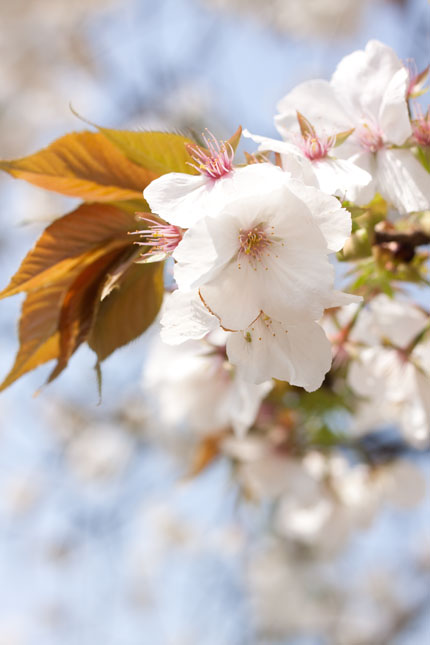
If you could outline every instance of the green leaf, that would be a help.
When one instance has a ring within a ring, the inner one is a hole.
[[[335,135],[335,140],[334,147],[337,147],[344,143],[354,131],[355,129],[356,128],[352,128],[352,129],[345,131],[339,133]]]
[[[192,140],[179,134],[163,132],[154,132],[118,130],[100,127],[100,132],[130,160],[149,171],[159,175],[171,172],[178,172],[192,174],[196,172],[189,164],[192,160],[186,148],[186,144],[195,144]]]
[[[425,149],[421,147],[417,147],[417,153],[418,159],[427,171],[428,172],[430,173],[430,148]]]

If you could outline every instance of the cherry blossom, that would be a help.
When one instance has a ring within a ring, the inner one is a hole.
[[[174,348],[160,341],[154,343],[145,366],[143,383],[145,391],[159,423],[168,429],[187,429],[192,432],[205,435],[222,431],[232,427],[239,436],[243,435],[253,423],[263,399],[272,388],[270,379],[257,385],[243,379],[240,375],[228,362],[225,353],[225,332],[218,328],[203,340],[189,340]]]
[[[206,307],[217,316],[224,328],[231,330],[243,330],[259,316],[261,311],[276,320],[298,325],[303,319],[313,321],[319,319],[333,296],[334,272],[328,258],[328,251],[341,248],[350,231],[350,214],[342,209],[338,201],[311,187],[307,187],[288,179],[281,170],[267,164],[255,165],[254,177],[265,178],[265,183],[250,185],[246,182],[246,190],[236,192],[236,199],[227,203],[216,215],[203,218],[187,231],[172,255],[176,261],[174,276],[181,291],[197,288]]]
[[[274,320],[262,312],[255,321],[243,329],[225,333],[226,353],[229,361],[236,369],[241,378],[252,383],[262,383],[274,377],[310,391],[318,389],[331,365],[331,345],[322,328],[317,322],[303,320],[298,324],[294,325]],[[200,339],[220,328],[220,320],[206,308],[197,290],[193,292],[176,291],[167,300],[161,320],[162,329],[161,337],[164,342],[175,346],[191,339]],[[333,292],[333,304],[341,304],[346,299],[349,303],[350,297],[345,294]]]
[[[297,130],[297,111],[303,114],[314,127],[328,137],[354,128],[354,132],[337,150],[338,156],[353,162],[371,174],[374,180],[357,195],[357,203],[367,203],[377,191],[402,214],[424,210],[430,207],[430,183],[428,173],[408,149],[403,147],[412,135],[412,131],[406,99],[409,80],[409,72],[389,47],[372,39],[366,47],[347,56],[339,63],[330,81],[316,80],[304,82],[289,93],[278,104],[279,115],[274,119],[280,133],[288,141]]]
[[[344,200],[355,202],[363,188],[371,182],[371,175],[360,167],[348,160],[337,158],[334,149],[336,142],[336,136],[317,135],[315,132],[313,136],[295,133],[285,141],[281,141],[269,138],[251,134],[248,130],[244,130],[243,134],[258,143],[260,151],[272,151],[280,153],[282,168],[294,177],[307,185],[314,186],[326,193],[337,196]]]
[[[233,166],[232,159],[233,153],[228,143],[218,143],[214,137],[208,144],[209,153],[205,153],[196,147],[189,147],[193,152],[195,163],[190,164],[198,171],[198,175],[174,172],[163,175],[150,183],[144,191],[144,197],[153,211],[170,224],[184,228],[188,228],[192,226],[201,218],[211,213],[213,214],[239,191],[243,191],[245,187],[264,180],[261,169],[254,165],[238,168]]]
[[[183,230],[177,226],[159,222],[143,215],[138,218],[147,222],[148,226],[147,230],[140,230],[135,232],[141,239],[135,242],[139,245],[149,247],[149,250],[139,257],[139,262],[145,262],[162,261],[171,255],[183,237]]]
[[[380,295],[374,299],[360,317],[350,336],[350,340],[356,342],[355,354],[357,359],[351,363],[348,373],[348,381],[353,390],[364,399],[358,410],[356,425],[357,429],[369,431],[382,424],[392,423],[399,424],[407,440],[418,447],[427,445],[430,438],[430,337],[424,332],[429,328],[430,316],[404,300],[390,300],[386,295]],[[423,338],[415,344],[416,339],[422,334]]]

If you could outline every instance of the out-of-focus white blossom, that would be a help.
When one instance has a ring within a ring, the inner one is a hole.
[[[17,472],[3,482],[0,491],[0,510],[12,515],[20,516],[32,510],[37,504],[41,497],[43,486],[41,473],[31,472]]]
[[[124,470],[132,457],[133,445],[126,433],[118,431],[108,426],[89,427],[76,436],[69,447],[67,454],[70,466],[77,475],[84,480],[106,481],[120,475]]]
[[[279,535],[295,543],[306,545],[322,553],[333,554],[343,548],[348,538],[355,530],[369,526],[382,504],[391,503],[403,508],[416,505],[423,499],[425,492],[425,483],[420,470],[408,462],[399,460],[374,468],[362,463],[352,464],[342,455],[336,452],[328,456],[311,451],[302,458],[291,456],[284,452],[276,450],[269,437],[250,437],[242,440],[226,439],[223,443],[223,451],[238,462],[238,479],[245,490],[260,501],[270,501],[276,505],[273,516],[274,527]]]
[[[263,399],[272,387],[270,380],[258,385],[244,381],[227,361],[225,353],[225,333],[219,328],[205,340],[197,341],[188,341],[174,347],[159,341],[154,342],[144,368],[143,387],[153,411],[152,424],[158,424],[162,427],[187,430],[202,435],[224,431],[232,427],[237,434],[242,436],[253,423]]]
[[[355,342],[355,357],[350,366],[348,373],[348,382],[354,391],[365,399],[359,406],[355,426],[363,431],[368,431],[383,423],[399,424],[407,440],[417,447],[428,446],[430,435],[430,338],[428,334],[409,351],[408,347],[429,324],[429,316],[406,300],[392,300],[383,294],[373,299],[367,308],[360,316],[350,335],[350,339]]]

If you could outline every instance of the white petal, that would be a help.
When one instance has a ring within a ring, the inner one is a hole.
[[[281,156],[282,169],[293,178],[301,181],[307,185],[318,187],[319,185],[312,163],[303,153],[299,147],[293,143],[286,142],[252,134],[245,129],[243,135],[260,144],[259,151],[271,151],[279,153]]]
[[[360,188],[358,186],[355,196],[354,203],[359,206],[367,205],[373,198],[378,189],[377,180],[377,165],[376,156],[372,153],[360,150],[359,152],[351,156],[349,160],[350,161],[368,173],[372,180],[367,184]]]
[[[174,269],[174,276],[179,288],[183,290],[188,290],[210,278],[218,269],[228,262],[237,249],[237,232],[235,227],[231,230],[231,221],[227,217],[225,223],[220,219],[219,226],[208,228],[212,223],[210,217],[200,219],[192,228],[186,231],[183,238],[173,253],[173,257],[176,261]]]
[[[231,421],[233,429],[238,437],[243,437],[254,422],[259,410],[262,401],[273,387],[273,382],[269,380],[259,384],[256,384],[245,381],[240,375],[235,373],[228,397],[225,402]]]
[[[382,149],[377,154],[377,176],[379,187],[379,191],[384,198],[395,206],[401,214],[426,210],[430,208],[430,175],[408,149]]]
[[[394,351],[384,349],[379,347],[365,348],[361,351],[357,360],[352,361],[349,367],[347,379],[350,387],[360,396],[368,398],[372,400],[377,399],[384,400],[386,396],[386,381],[385,377],[397,369],[397,360]]]
[[[368,313],[367,328],[367,333],[373,336],[386,339],[396,346],[404,348],[423,330],[428,321],[428,316],[421,311],[408,300],[398,299],[400,298],[393,299],[384,294],[380,294],[372,299],[367,308]]]
[[[370,40],[364,50],[358,50],[343,58],[338,65],[333,75],[330,83],[336,94],[342,101],[345,110],[350,114],[353,121],[364,118],[372,118],[377,121],[380,113],[383,97],[393,77],[403,66],[394,51],[386,45],[376,40]]]
[[[232,333],[227,340],[227,353],[230,361],[235,365],[246,380],[257,383],[264,381],[272,377],[286,381],[293,385],[303,387],[308,391],[313,391],[319,388],[331,364],[331,346],[322,329],[317,323],[309,322],[304,322],[299,326],[285,326],[279,322],[272,320],[264,322],[262,315],[253,325],[243,332]]]
[[[281,161],[283,170],[288,173],[292,178],[297,180],[308,186],[318,188],[321,186],[315,171],[314,164],[302,153],[298,154],[297,152],[294,154],[290,153],[281,155]]]
[[[346,200],[355,203],[357,197],[362,189],[370,184],[372,177],[368,172],[348,160],[328,158],[313,161],[313,168],[318,181],[319,187],[323,192],[340,197],[342,200]]]
[[[242,329],[251,323],[262,310],[276,319],[296,323],[304,318],[316,320],[321,317],[328,295],[332,290],[335,272],[328,259],[325,239],[304,202],[286,188],[282,190],[234,205],[237,210],[236,232],[230,233],[238,241],[240,227],[246,229],[262,223],[266,226],[270,242],[258,259],[238,254],[239,246],[234,257],[199,288],[204,301],[213,313],[217,315],[225,328],[233,330]],[[325,202],[327,195],[319,193]],[[229,215],[233,217],[233,204]]]
[[[319,135],[326,135],[330,136],[354,127],[348,114],[328,81],[318,79],[304,82],[295,88],[278,103],[277,108],[279,114],[275,118],[275,125],[283,138],[289,139],[292,132],[299,131],[297,116],[297,111],[303,114],[315,128]]]
[[[240,269],[237,263],[232,261],[213,281],[200,287],[201,298],[209,310],[218,317],[223,328],[230,330],[238,330],[250,324],[260,314],[262,302],[260,290],[256,284],[253,268],[248,262],[244,262]]]
[[[151,182],[144,191],[144,197],[150,206],[152,211],[170,223],[187,229],[194,224],[204,212],[204,207],[207,193],[215,182],[202,175],[196,176],[181,173],[168,173]]]
[[[259,151],[270,151],[277,152],[282,154],[291,152],[296,150],[294,145],[285,141],[282,141],[271,138],[253,134],[246,129],[243,129],[243,136],[250,139],[259,144]]]
[[[362,296],[351,294],[344,292],[333,290],[330,294],[326,303],[326,308],[341,307],[347,306],[353,304],[360,304],[363,300]]]
[[[325,238],[329,251],[337,251],[343,248],[344,243],[351,233],[351,216],[349,212],[342,208],[337,198],[322,193],[321,191],[309,186],[305,186],[299,182],[289,181],[289,189],[298,197],[305,202]]]
[[[395,145],[401,145],[411,136],[412,132],[408,111],[406,97],[409,75],[407,69],[403,68],[395,73],[390,82],[383,96],[379,116],[379,124],[385,136],[386,140]]]
[[[219,327],[219,320],[207,310],[202,303],[197,292],[182,292],[177,290],[168,297],[163,305],[163,312],[161,320],[162,329],[160,334],[163,342],[172,345],[176,345],[184,342],[190,339],[200,339]]]

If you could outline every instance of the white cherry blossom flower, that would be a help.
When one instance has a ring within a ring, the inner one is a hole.
[[[412,134],[406,99],[409,80],[408,72],[391,48],[373,39],[367,45],[365,49],[354,52],[340,62],[330,82],[322,80],[307,81],[298,86],[278,103],[279,114],[275,119],[278,130],[285,139],[291,138],[291,133],[297,130],[297,111],[303,114],[318,131],[329,137],[338,133],[354,128],[354,133],[337,149],[338,155],[356,164],[370,173],[374,180],[357,196],[357,203],[367,203],[377,191],[402,214],[428,209],[430,205],[430,186],[429,175],[408,149],[402,148]]]
[[[270,318],[262,312],[257,319],[246,329],[240,332],[230,333],[227,339],[227,354],[231,362],[238,367],[239,373],[247,380],[258,383],[272,377],[302,387],[308,391],[314,391],[320,387],[326,374],[330,368],[332,359],[331,346],[323,330],[318,323],[303,321],[297,325],[286,325]]]
[[[336,136],[328,137],[324,135],[304,135],[296,133],[292,136],[288,136],[288,140],[282,141],[251,134],[248,130],[244,130],[243,134],[259,144],[259,151],[272,151],[280,153],[282,168],[294,177],[307,185],[313,186],[328,194],[338,196],[343,200],[356,201],[364,187],[371,183],[372,178],[369,173],[350,161],[337,157],[334,148],[336,141]]]
[[[283,380],[310,391],[316,390],[321,384],[331,364],[331,345],[320,325],[315,322],[304,320],[299,325],[290,325],[272,319],[261,312],[257,319],[243,330],[229,331],[225,335],[227,357],[242,379],[254,383],[260,383],[272,378]],[[175,291],[167,301],[161,321],[162,326],[161,337],[167,343],[175,345],[185,342],[190,339],[199,339],[219,328],[219,321],[204,305],[196,289],[194,292]],[[335,291],[333,298],[338,297]]]
[[[261,185],[247,186],[243,194],[238,193],[236,199],[227,203],[214,217],[207,215],[186,232],[173,254],[176,261],[174,275],[180,290],[184,291],[199,288],[201,297],[207,308],[218,317],[223,327],[230,330],[245,330],[262,312],[275,320],[298,325],[303,320],[318,321],[333,295],[334,271],[328,259],[328,251],[341,248],[350,231],[350,214],[342,209],[338,201],[317,190],[289,180],[280,169],[267,165],[263,174],[269,181]]]
[[[249,186],[254,186],[259,182],[270,181],[270,176],[266,178],[265,171],[271,164],[253,164],[243,167],[233,167],[233,150],[228,142],[218,143],[214,137],[206,141],[210,153],[204,154],[196,147],[190,148],[194,155],[196,163],[194,166],[199,172],[198,176],[184,173],[170,173],[163,175],[151,182],[144,192],[144,197],[150,206],[152,211],[172,225],[190,229],[199,219],[209,214],[214,214],[238,193],[243,192]]]

